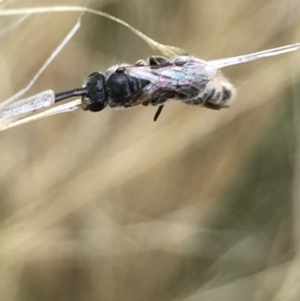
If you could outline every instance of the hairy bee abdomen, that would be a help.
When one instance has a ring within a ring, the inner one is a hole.
[[[223,108],[228,107],[231,102],[232,101],[235,94],[235,91],[232,85],[230,83],[230,86],[226,85],[222,86],[222,87],[221,91],[213,87],[205,90],[202,96],[201,97],[202,102],[201,104],[206,107],[208,108],[215,109],[219,109]]]

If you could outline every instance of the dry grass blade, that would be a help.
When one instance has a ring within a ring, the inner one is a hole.
[[[228,68],[225,73],[238,87],[238,97],[231,109],[217,112],[192,108],[174,103],[165,108],[163,117],[153,124],[154,109],[143,107],[121,111],[106,110],[99,114],[72,113],[45,119],[1,133],[0,170],[1,221],[0,225],[1,295],[6,301],[25,300],[153,300],[228,300],[261,301],[285,299],[291,293],[299,293],[297,269],[292,270],[298,256],[293,208],[297,201],[296,147],[294,134],[298,121],[294,114],[298,96],[291,93],[291,86],[299,86],[297,62],[300,54],[296,53]],[[211,59],[252,52],[300,40],[300,15],[298,0],[268,0],[259,2],[234,0],[216,3],[212,1],[169,1],[123,0],[116,2],[90,2],[91,6],[123,19],[154,38],[172,45],[178,45],[202,58]],[[33,95],[50,88],[56,91],[80,86],[89,72],[105,70],[115,63],[134,62],[153,53],[128,30],[87,13],[79,30],[28,92]],[[1,100],[14,94],[28,83],[75,24],[78,12],[53,12],[58,1],[28,0],[27,6],[52,5],[52,13],[35,13],[1,38],[0,52]],[[0,30],[17,21],[1,15]],[[21,9],[22,1],[6,1],[15,11]],[[85,5],[73,0],[71,5]]]
[[[44,7],[26,8],[10,9],[0,10],[0,16],[22,15],[25,14],[42,14],[47,13],[70,12],[75,12],[88,13],[100,16],[106,18],[115,22],[127,28],[149,45],[152,49],[161,53],[167,57],[172,57],[186,54],[186,52],[179,48],[172,46],[165,45],[157,42],[135,28],[126,22],[107,13],[97,10],[86,7],[74,6],[54,6],[50,7]]]

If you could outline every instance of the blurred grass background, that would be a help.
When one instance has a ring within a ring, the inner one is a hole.
[[[42,120],[1,133],[0,208],[0,290],[1,300],[144,300],[186,300],[300,300],[300,213],[299,100],[299,52],[226,68],[223,72],[237,85],[238,96],[229,110],[211,111],[170,101],[157,123],[152,123],[155,107],[140,107],[119,111],[108,109],[96,114],[79,111]],[[300,6],[297,0],[215,0],[104,0],[90,2],[89,6],[112,14],[126,21],[159,42],[180,47],[204,59],[213,59],[243,54],[300,41]],[[146,44],[126,29],[108,20],[85,14],[79,31],[47,69],[27,95],[51,88],[58,92],[80,86],[87,75],[98,70],[104,71],[113,64],[124,62],[132,63],[153,53]],[[18,27],[12,27],[22,16],[0,18],[0,70],[1,80],[0,99],[4,100],[25,86],[74,25],[78,17],[77,13],[50,13],[28,16]],[[0,9],[60,5],[86,5],[85,1],[7,0],[0,3]]]

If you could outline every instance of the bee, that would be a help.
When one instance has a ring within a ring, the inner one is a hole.
[[[158,106],[157,112],[154,116],[154,121],[157,120],[166,102],[170,100],[176,100],[189,105],[200,106],[210,109],[217,110],[229,107],[236,94],[236,91],[233,85],[223,74],[220,69],[227,66],[243,63],[265,57],[272,56],[296,50],[300,48],[300,43],[290,45],[267,50],[251,54],[211,61],[206,61],[196,57],[187,55],[176,56],[170,59],[162,56],[152,56],[146,60],[139,60],[133,65],[126,64],[116,65],[108,69],[105,74],[99,72],[95,72],[89,75],[85,81],[82,88],[64,92],[56,95],[56,100],[59,101],[69,97],[82,95],[81,103],[82,109],[96,112],[100,111],[108,106],[112,108],[128,108],[139,105],[149,106],[147,105]]]
[[[56,94],[56,100],[59,101],[74,96],[82,95],[82,109],[97,112],[102,110],[108,106],[112,108],[128,108],[142,104],[143,105],[159,106],[159,110],[153,119],[156,121],[161,111],[164,104],[171,99],[180,101],[187,104],[192,105],[203,106],[212,109],[219,109],[227,107],[235,94],[235,90],[232,84],[222,75],[221,71],[209,65],[206,61],[190,56],[181,56],[170,60],[161,56],[152,56],[146,61],[141,59],[134,65],[123,64],[114,66],[108,69],[105,74],[98,72],[94,72],[87,77],[81,89],[76,89]]]
[[[0,130],[2,130],[45,117],[75,110],[81,107],[84,111],[99,112],[107,107],[116,108],[128,108],[140,105],[146,106],[150,105],[159,107],[154,116],[154,122],[158,119],[166,103],[171,100],[179,101],[185,104],[203,107],[210,109],[217,110],[229,107],[236,94],[235,88],[223,74],[221,69],[228,66],[239,64],[267,57],[274,56],[300,49],[300,43],[293,44],[244,55],[208,61],[189,55],[183,49],[158,43],[125,22],[102,12],[86,8],[79,8],[83,11],[96,14],[110,19],[128,28],[147,43],[155,50],[160,52],[164,56],[152,56],[145,60],[140,60],[133,64],[121,64],[110,67],[105,73],[97,72],[91,73],[85,80],[82,87],[58,93],[50,89],[28,98],[13,103],[9,101],[0,104]],[[25,116],[43,108],[49,107],[64,100],[79,95],[79,99],[51,108],[43,112],[29,116]],[[38,13],[41,11],[32,9],[30,11]]]

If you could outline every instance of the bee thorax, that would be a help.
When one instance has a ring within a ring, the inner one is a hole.
[[[108,78],[106,82],[108,93],[108,105],[111,107],[128,107],[132,106],[136,96],[140,93],[141,89],[146,86],[149,82],[145,80],[130,76],[122,72],[116,72],[111,74]]]

